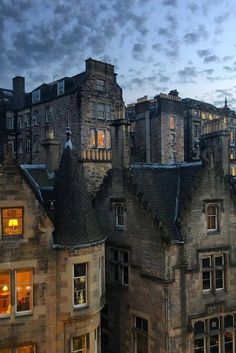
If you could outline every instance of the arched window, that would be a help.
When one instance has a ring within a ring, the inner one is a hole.
[[[218,212],[217,207],[218,206],[210,204],[212,205],[208,205],[206,210],[207,220],[207,227],[208,231],[218,230]]]

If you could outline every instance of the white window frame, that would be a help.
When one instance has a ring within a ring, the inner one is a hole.
[[[101,92],[105,92],[105,80],[100,79],[96,79],[96,90]]]
[[[40,124],[40,115],[39,110],[35,110],[34,112],[33,110],[33,120],[32,118],[33,122],[34,127],[35,126],[39,126]]]
[[[74,263],[72,267],[72,289],[73,287],[72,299],[73,307],[76,308],[82,308],[88,306],[88,262],[84,262],[82,263]],[[75,280],[83,277],[85,278],[85,303],[79,304],[75,304],[74,298],[75,288]],[[81,264],[85,265],[85,276],[80,276],[76,277],[74,276],[75,266],[78,265],[83,265]]]
[[[206,216],[207,220],[206,218],[207,224],[207,232],[213,232],[218,231],[218,207],[217,205],[213,203],[209,203],[208,205],[207,203],[206,210]],[[209,218],[213,218],[214,216],[215,222],[215,227],[213,228],[209,228],[208,225],[208,220]],[[208,209],[209,211],[210,207],[213,207],[215,210],[216,211],[215,215],[212,215],[208,214]]]
[[[52,122],[52,116],[53,108],[50,106],[51,107],[47,106],[45,108],[45,123],[47,124],[51,122]]]
[[[14,115],[7,115],[6,118],[6,126],[8,130],[13,130],[14,128]]]
[[[115,203],[114,207],[115,209],[115,227],[118,228],[122,228],[124,227],[124,204],[122,203]],[[118,214],[118,210],[121,209],[122,209],[122,214]],[[120,223],[120,218],[119,220],[120,216],[122,218],[123,222]]]
[[[226,287],[225,279],[226,263],[225,259],[226,255],[227,254],[208,254],[210,255],[205,255],[201,257],[201,261],[202,281],[202,292],[205,293],[211,293],[221,291],[225,291]],[[206,289],[203,289],[203,272],[208,272],[210,277],[210,288]],[[217,288],[216,283],[217,283],[217,279],[216,275],[217,271],[221,271],[222,275],[222,287]],[[203,260],[206,259],[210,259],[210,267],[203,267]],[[216,265],[216,258],[221,256],[222,260],[222,265]]]
[[[65,93],[65,81],[63,80],[61,80],[57,82],[57,94],[58,96],[61,95]]]

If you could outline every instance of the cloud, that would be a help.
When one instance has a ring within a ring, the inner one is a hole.
[[[170,31],[166,28],[161,27],[161,28],[158,29],[158,34],[161,36],[166,37],[170,37],[171,35]]]
[[[195,31],[191,32],[188,33],[184,35],[184,38],[183,38],[186,44],[194,44],[198,42],[202,39],[206,39],[208,36],[208,32],[206,30],[204,25],[199,25],[197,29]]]
[[[205,69],[207,70],[203,70],[202,73],[209,75],[212,75],[214,73],[214,69]]]
[[[206,56],[204,59],[204,63],[216,62],[220,60],[219,59],[218,56],[214,55],[209,55],[211,56]]]
[[[200,50],[197,50],[197,53],[199,57],[205,57],[210,55],[212,51],[209,49],[204,49]]]
[[[189,82],[193,83],[196,82],[192,79],[196,77],[197,77],[197,68],[194,66],[186,66],[183,70],[179,70],[177,73],[182,84],[183,83],[187,83]]]
[[[177,0],[163,0],[162,3],[162,5],[166,6],[170,6],[175,7],[177,6]]]
[[[192,2],[187,5],[187,6],[192,13],[195,14],[199,9],[199,7],[195,4],[197,3]]]
[[[132,51],[132,55],[134,59],[139,60],[143,60],[143,54],[146,47],[146,45],[142,43],[135,43],[133,46]]]
[[[159,82],[163,83],[168,82],[170,81],[170,77],[169,77],[165,75],[160,73],[158,78]]]

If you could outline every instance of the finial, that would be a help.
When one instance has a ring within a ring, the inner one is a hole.
[[[64,147],[66,149],[68,146],[71,150],[72,148],[71,135],[72,133],[70,127],[68,126],[66,130],[65,134],[67,138],[67,140]]]

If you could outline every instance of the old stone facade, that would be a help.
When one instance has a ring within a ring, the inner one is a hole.
[[[64,156],[55,183],[61,175],[65,175],[65,187],[60,180],[61,190],[67,188],[66,198],[60,196],[60,191],[55,185],[54,194],[46,170],[33,165],[21,167],[13,157],[8,156],[0,170],[0,219],[1,223],[0,246],[0,353],[38,353],[53,352],[57,353],[88,352],[97,353],[101,352],[100,323],[100,311],[104,304],[105,286],[104,273],[105,269],[104,256],[105,249],[104,244],[105,237],[96,225],[96,220],[91,220],[90,227],[86,225],[86,215],[93,217],[81,171],[77,171],[77,162],[72,160],[70,156],[70,151],[66,151],[68,155]],[[75,202],[80,198],[84,201],[79,203],[87,210],[85,215],[82,207],[75,208],[80,213],[75,216],[72,208]],[[62,226],[58,218],[62,219],[60,210],[68,211],[62,234]],[[92,224],[96,231],[89,232]],[[73,163],[73,175],[69,167]]]
[[[129,169],[129,155],[127,147],[127,122],[119,120],[115,125],[115,141],[112,154],[120,157],[113,158],[113,172],[105,181],[96,200],[97,210],[104,228],[108,234],[106,260],[107,290],[107,304],[103,313],[103,334],[104,352],[115,353],[125,352],[162,353],[184,353],[235,352],[236,343],[235,338],[235,296],[236,290],[235,279],[235,243],[234,239],[235,227],[236,200],[231,177],[229,177],[229,144],[230,134],[225,130],[202,135],[202,162],[186,163],[172,165],[148,164],[131,164]]]
[[[123,115],[123,106],[122,91],[117,83],[113,65],[97,61],[90,58],[86,62],[86,71],[72,77],[65,77],[49,84],[43,84],[30,93],[24,93],[24,78],[20,77],[13,79],[15,83],[15,90],[11,91],[13,97],[20,96],[16,104],[11,104],[12,112],[12,125],[8,124],[7,114],[11,113],[7,111],[2,121],[6,121],[8,128],[5,132],[8,147],[16,156],[20,163],[37,164],[46,162],[42,143],[51,135],[58,143],[60,157],[63,149],[65,129],[69,126],[73,132],[73,145],[79,157],[86,160],[85,171],[90,182],[89,185],[93,191],[102,181],[104,174],[111,167],[111,133],[109,125],[110,121]],[[8,149],[3,146],[5,151]]]
[[[156,163],[165,163],[169,164],[177,162],[182,162],[184,159],[184,130],[183,109],[181,101],[177,91],[173,90],[168,94],[158,94],[154,99],[148,100],[146,96],[138,100],[136,104],[132,104],[127,107],[127,115],[132,124],[131,134],[132,140],[132,160],[138,162],[144,162],[148,163],[152,162]]]

